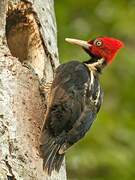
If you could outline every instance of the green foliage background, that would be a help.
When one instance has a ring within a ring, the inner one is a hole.
[[[86,40],[100,36],[111,36],[123,40],[125,44],[125,48],[121,50],[116,59],[111,65],[107,67],[101,76],[101,83],[104,90],[104,102],[96,120],[89,132],[82,141],[81,141],[70,150],[67,155],[67,162],[68,180],[120,180],[118,179],[126,180],[135,180],[135,0],[57,0],[55,3],[55,7],[58,30],[58,43],[60,59],[61,63],[72,60],[76,60],[78,59],[82,61],[88,59],[88,55],[77,47],[68,44],[63,40],[67,37],[76,38]]]

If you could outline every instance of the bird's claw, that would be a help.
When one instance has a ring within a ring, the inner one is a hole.
[[[50,92],[50,91],[52,83],[52,81],[47,83],[41,82],[40,84],[40,88],[39,86],[40,90],[40,93],[45,97],[47,97],[47,100]]]
[[[32,73],[33,74],[36,76],[38,76],[38,75],[35,71],[31,64],[27,63],[29,62],[24,61],[22,64],[22,66],[23,66],[29,69]]]

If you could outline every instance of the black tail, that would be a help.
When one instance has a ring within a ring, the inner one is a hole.
[[[64,156],[64,154],[59,154],[58,152],[61,146],[60,144],[55,141],[55,138],[53,138],[49,137],[46,142],[42,145],[40,145],[40,152],[41,156],[43,159],[43,168],[48,175],[51,175],[52,171],[55,170],[58,172],[59,172]]]

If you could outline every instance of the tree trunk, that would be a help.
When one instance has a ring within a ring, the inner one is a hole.
[[[55,180],[57,179],[66,180],[66,175],[64,162],[59,173],[53,172],[51,177],[47,177],[42,167],[42,160],[39,156],[38,149],[38,141],[43,122],[47,104],[46,98],[40,93],[39,86],[41,81],[45,83],[52,82],[54,70],[59,65],[56,37],[56,28],[54,11],[53,6],[53,0],[28,0],[30,1],[22,0],[0,0],[0,180]],[[27,67],[22,64],[28,63]],[[32,68],[28,68],[30,64]]]

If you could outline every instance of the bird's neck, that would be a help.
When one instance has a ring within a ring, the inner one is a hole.
[[[92,71],[97,74],[101,73],[103,69],[106,65],[107,64],[105,60],[102,58],[100,58],[92,57],[90,60],[83,62],[89,69],[91,71]]]

